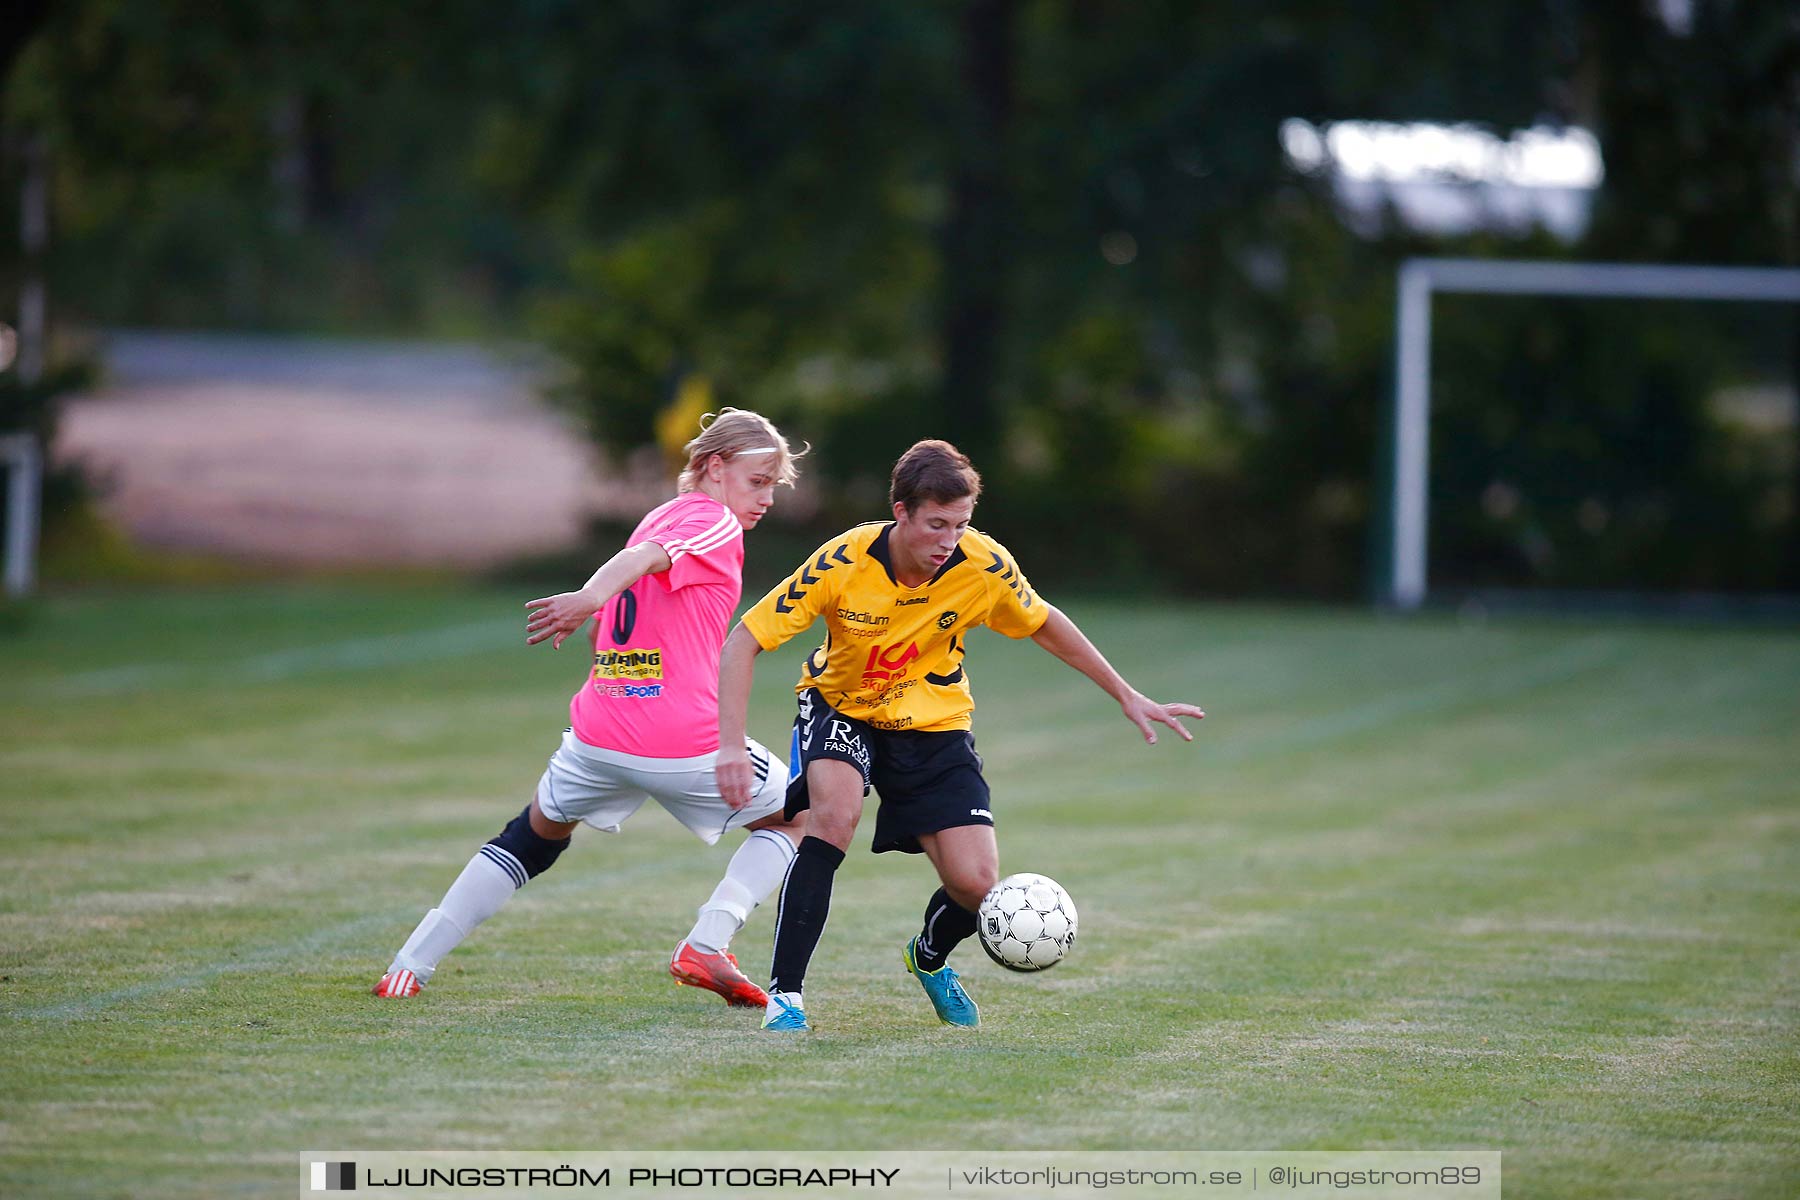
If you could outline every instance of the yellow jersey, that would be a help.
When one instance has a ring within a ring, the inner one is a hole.
[[[823,617],[826,623],[825,641],[805,662],[795,691],[817,688],[831,707],[881,730],[968,730],[974,705],[964,662],[966,632],[983,625],[1016,639],[1039,631],[1050,612],[1000,543],[972,528],[966,529],[952,555],[928,582],[914,589],[899,584],[894,575],[887,545],[892,523],[870,523],[855,528],[825,543],[808,562],[754,605],[742,621],[765,651],[775,649]]]

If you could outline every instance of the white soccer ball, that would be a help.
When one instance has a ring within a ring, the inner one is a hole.
[[[1051,878],[1035,873],[1018,873],[1002,879],[985,896],[978,909],[978,936],[985,951],[998,965],[1014,971],[1033,972],[1049,968],[1062,960],[1076,939],[1078,920],[1076,909],[1067,892]]]

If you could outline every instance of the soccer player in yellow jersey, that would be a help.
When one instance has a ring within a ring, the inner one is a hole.
[[[852,840],[871,786],[880,796],[872,851],[925,852],[943,884],[927,903],[922,931],[903,948],[903,964],[919,980],[944,1024],[974,1026],[979,1015],[946,957],[976,929],[975,909],[998,879],[998,854],[989,791],[971,731],[973,700],[963,663],[967,631],[985,625],[1013,638],[1028,637],[1097,683],[1152,745],[1157,722],[1192,740],[1179,718],[1205,716],[1192,704],[1155,702],[1130,687],[1070,619],[1036,594],[1002,545],[969,526],[981,481],[967,458],[946,442],[927,439],[907,450],[893,469],[890,492],[893,521],[859,526],[828,542],[749,611],[728,636],[720,659],[718,787],[728,805],[748,804],[755,782],[754,765],[743,752],[754,660],[825,618],[826,640],[805,662],[800,679],[785,813],[808,811],[808,829],[782,887],[764,1029],[807,1030],[802,980],[827,918],[833,878]]]

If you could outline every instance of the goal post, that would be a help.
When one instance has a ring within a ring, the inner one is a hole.
[[[0,572],[6,597],[17,598],[30,594],[35,585],[39,514],[42,491],[42,456],[35,436],[24,433],[0,436],[0,471],[6,478],[6,516],[4,534],[0,547],[3,551],[3,567]]]
[[[1443,258],[1412,258],[1399,267],[1396,309],[1395,384],[1392,414],[1392,489],[1386,577],[1378,591],[1385,605],[1404,610],[1418,609],[1427,595],[1427,544],[1432,300],[1435,293],[1722,301],[1800,302],[1800,269]]]

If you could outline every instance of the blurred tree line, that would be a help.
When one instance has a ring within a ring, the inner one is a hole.
[[[54,157],[53,299],[75,322],[524,337],[550,344],[571,367],[558,395],[613,452],[653,442],[658,415],[680,394],[760,407],[815,444],[829,523],[878,515],[892,456],[920,436],[947,436],[971,453],[991,483],[981,519],[1042,575],[1197,591],[1353,595],[1361,587],[1384,484],[1377,439],[1390,390],[1394,266],[1411,253],[1795,265],[1800,259],[1800,29],[1786,0],[1435,2],[1396,0],[1377,11],[1310,0],[877,0],[829,6],[793,0],[395,1],[74,0],[23,7],[8,42],[3,114],[9,150],[41,137]],[[1607,584],[1614,575],[1672,586],[1800,587],[1792,442],[1745,474],[1707,402],[1732,369],[1731,335],[1716,323],[1674,333],[1614,307],[1448,304],[1440,316],[1433,494],[1480,499],[1435,516],[1433,556],[1455,580]],[[1585,240],[1571,247],[1541,232],[1425,237],[1393,214],[1352,231],[1325,176],[1295,170],[1276,134],[1286,118],[1475,122],[1497,130],[1576,122],[1599,134],[1607,172]],[[1699,538],[1644,494],[1698,498]]]

